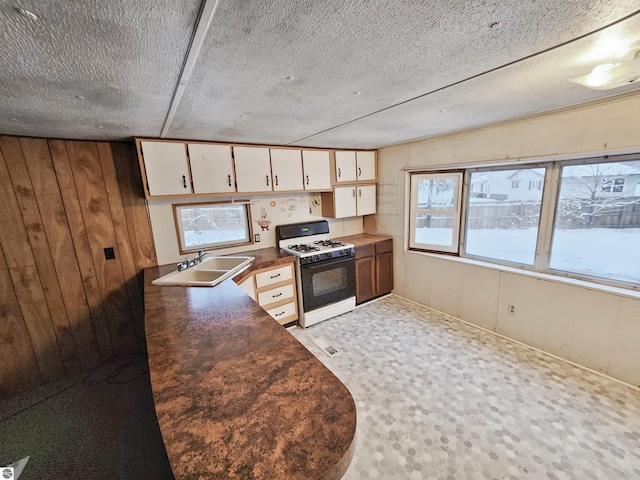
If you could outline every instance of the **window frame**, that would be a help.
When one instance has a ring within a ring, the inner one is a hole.
[[[239,201],[204,202],[182,203],[172,204],[172,208],[174,219],[174,224],[177,238],[179,254],[183,255],[206,250],[214,250],[254,244],[252,215],[249,200],[237,200]],[[203,207],[206,206],[217,206],[221,207],[228,206],[243,206],[245,213],[245,224],[248,237],[248,241],[244,241],[224,243],[198,245],[191,248],[185,248],[183,227],[180,220],[180,209],[184,208]]]
[[[545,174],[542,185],[542,192],[540,208],[540,215],[538,225],[538,231],[536,239],[536,246],[534,254],[534,260],[532,264],[526,264],[472,254],[466,252],[467,227],[469,210],[470,192],[467,188],[463,189],[463,212],[462,216],[463,220],[460,237],[459,254],[460,258],[466,258],[478,261],[491,263],[532,271],[536,271],[542,253],[539,249],[541,236],[546,238],[546,226],[543,226],[543,213],[545,205],[545,198],[548,194],[546,186],[550,168],[550,162],[535,162],[537,163],[515,164],[509,164],[494,166],[482,167],[482,166],[465,169],[465,185],[471,184],[471,174],[479,172],[490,172],[510,170],[525,170],[537,168],[545,168]]]
[[[406,229],[409,239],[406,244],[406,251],[421,252],[445,256],[455,256],[492,265],[503,266],[565,278],[578,280],[640,292],[640,283],[636,283],[551,268],[550,264],[556,218],[560,199],[561,176],[562,168],[567,166],[640,161],[640,152],[613,155],[573,158],[534,160],[525,162],[484,165],[453,166],[449,169],[406,169],[408,191],[405,197],[407,202],[406,215],[407,213]],[[518,263],[469,254],[465,252],[470,195],[479,191],[471,192],[471,173],[481,171],[528,169],[545,168],[545,175],[541,185],[542,195],[534,261],[532,265]],[[462,172],[464,178],[458,199],[460,203],[459,234],[456,253],[437,249],[425,249],[413,247],[409,236],[413,235],[411,218],[415,216],[412,200],[412,183],[411,179],[413,175],[450,174],[454,172]],[[612,190],[617,176],[611,179]],[[627,178],[623,176],[624,180],[623,191],[626,186]]]
[[[413,202],[418,200],[417,190],[414,186],[414,174],[409,174],[409,210],[414,213],[410,215],[408,223],[409,232],[408,239],[408,249],[427,252],[444,253],[451,255],[458,255],[459,251],[459,244],[461,225],[460,219],[462,214],[462,204],[461,200],[462,196],[464,180],[464,170],[449,170],[447,171],[419,172],[415,172],[416,184],[419,180],[418,177],[423,176],[449,178],[453,176],[457,177],[454,198],[454,210],[447,210],[423,209],[413,208]],[[416,213],[431,211],[441,213],[454,212],[454,223],[452,243],[450,247],[433,244],[429,244],[419,243],[415,241],[415,230],[413,227]]]

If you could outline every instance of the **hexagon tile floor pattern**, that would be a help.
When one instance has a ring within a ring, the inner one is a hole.
[[[305,330],[295,328],[290,331],[349,388],[356,402],[358,419],[355,456],[343,479],[435,479],[439,480],[494,479],[604,479],[640,479],[640,392],[615,382],[465,324],[442,314],[392,295]],[[339,352],[330,358],[313,341],[322,337]]]

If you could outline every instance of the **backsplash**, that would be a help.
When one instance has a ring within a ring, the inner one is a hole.
[[[323,219],[320,194],[308,193],[281,196],[273,195],[265,195],[250,197],[239,197],[235,200],[251,200],[252,228],[254,234],[259,234],[260,242],[254,244],[215,250],[216,254],[231,254],[239,252],[275,246],[275,227],[278,225]],[[172,204],[183,203],[195,203],[193,198],[173,199],[149,200],[148,204],[158,261],[158,265],[177,262],[194,255],[180,255],[178,247],[172,208]],[[363,232],[362,216],[344,219],[328,219],[330,228],[330,235],[334,237],[355,234]],[[226,197],[205,197],[198,200],[200,202],[218,202],[230,200]]]

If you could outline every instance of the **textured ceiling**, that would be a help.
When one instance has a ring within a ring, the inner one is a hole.
[[[594,91],[567,80],[587,73],[603,60],[585,60],[583,55],[608,38],[640,39],[640,14],[638,0],[546,0],[531,2],[496,0],[395,0],[375,3],[367,0],[303,1],[299,0],[243,1],[219,0],[183,93],[174,97],[198,20],[200,1],[136,0],[95,0],[78,3],[60,0],[0,1],[1,48],[0,53],[0,133],[70,138],[119,139],[135,136],[159,137],[170,111],[165,137],[174,138],[308,146],[373,148],[498,122],[640,89],[640,82],[614,90]],[[37,14],[37,21],[17,13],[17,6]]]

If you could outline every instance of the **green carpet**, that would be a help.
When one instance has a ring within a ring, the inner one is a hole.
[[[7,465],[24,457],[31,456],[19,480],[52,479],[143,479],[156,480],[173,479],[154,410],[146,358],[138,355],[99,367],[89,374],[85,373],[8,398],[0,400],[0,466]]]

